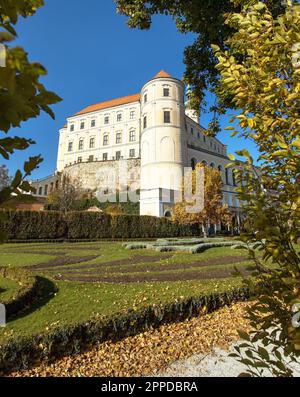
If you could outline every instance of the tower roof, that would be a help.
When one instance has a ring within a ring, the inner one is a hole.
[[[172,76],[168,73],[163,70],[162,70],[156,74],[153,79],[160,78],[172,78]]]

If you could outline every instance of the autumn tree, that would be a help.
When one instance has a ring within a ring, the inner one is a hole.
[[[55,117],[49,105],[57,103],[61,99],[55,94],[47,90],[41,82],[41,78],[47,74],[46,70],[40,63],[31,63],[28,58],[28,55],[22,47],[12,45],[17,36],[15,26],[20,18],[26,18],[33,15],[45,2],[42,0],[24,0],[20,1],[12,0],[0,0],[0,44],[2,49],[1,54],[4,59],[2,59],[0,70],[0,130],[2,133],[2,138],[0,135],[0,155],[7,160],[17,151],[26,149],[31,145],[35,143],[33,140],[8,135],[10,130],[16,127],[20,127],[22,123],[32,118],[38,117],[41,112],[46,112],[53,118]],[[26,161],[22,171],[18,170],[15,174],[10,185],[3,188],[0,192],[0,205],[8,200],[12,194],[16,195],[20,195],[22,191],[28,192],[32,191],[32,186],[25,180],[42,161],[41,156],[35,156]]]
[[[211,44],[217,44],[222,49],[226,49],[227,45],[226,41],[230,38],[236,27],[225,24],[226,14],[234,12],[239,12],[244,4],[253,4],[256,0],[161,0],[115,0],[117,4],[117,11],[121,14],[128,16],[128,24],[130,28],[150,29],[153,15],[157,14],[170,15],[174,20],[180,33],[192,33],[196,35],[194,43],[186,48],[184,54],[184,60],[186,68],[184,79],[190,85],[192,90],[191,102],[195,109],[199,109],[201,105],[205,105],[204,100],[205,94],[209,89],[215,94],[218,90],[220,79],[220,75],[216,68],[217,60],[211,48]],[[281,0],[264,0],[268,6],[272,15],[277,16],[284,8],[284,2]],[[227,107],[234,107],[235,103],[229,94],[210,110],[217,110],[221,112]],[[217,119],[213,119],[209,132],[214,136],[219,130]]]
[[[72,210],[76,210],[76,203],[81,200],[89,198],[88,194],[82,187],[82,185],[79,179],[70,177],[68,174],[63,175],[58,188],[54,190],[48,195],[47,200],[47,204],[50,204],[52,208],[66,213]]]
[[[231,94],[237,108],[242,110],[230,121],[234,124],[228,128],[234,135],[238,134],[253,141],[259,149],[261,166],[259,175],[255,172],[254,161],[246,149],[237,154],[245,156],[245,163],[240,162],[239,180],[243,182],[237,190],[247,216],[246,224],[248,232],[241,237],[247,245],[249,253],[257,267],[260,276],[254,285],[250,284],[257,295],[257,302],[248,313],[254,331],[244,337],[246,341],[242,348],[238,349],[236,355],[248,368],[247,375],[262,376],[266,367],[276,376],[291,376],[293,371],[285,364],[289,361],[296,363],[300,356],[300,328],[292,319],[300,307],[300,256],[299,247],[300,231],[300,64],[300,6],[288,0],[285,12],[276,19],[264,3],[258,2],[250,7],[244,7],[242,12],[228,15],[226,25],[236,31],[227,42],[228,51],[223,51],[219,46],[213,46],[215,54],[219,62],[217,66],[221,76],[221,84],[220,96]],[[238,132],[234,127],[237,123],[240,128]]]
[[[204,236],[208,237],[209,230],[212,225],[217,225],[221,222],[227,225],[231,225],[232,221],[232,216],[229,211],[227,205],[222,204],[223,195],[222,190],[223,184],[221,176],[219,171],[210,167],[198,164],[195,170],[191,172],[191,176],[185,176],[183,183],[182,190],[188,191],[185,186],[191,183],[191,198],[184,197],[183,201],[176,204],[173,213],[173,220],[182,224],[192,225],[194,224],[201,225]],[[202,169],[204,172],[204,195],[200,199],[200,189],[203,188],[196,185],[199,184],[199,179],[197,176]],[[200,202],[203,202],[203,208],[197,208]]]

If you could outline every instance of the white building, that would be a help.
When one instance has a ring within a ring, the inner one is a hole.
[[[60,131],[56,178],[65,173],[72,177],[79,178],[84,188],[96,191],[99,187],[99,173],[105,172],[109,182],[111,173],[117,169],[120,164],[127,169],[131,186],[140,187],[140,215],[170,216],[174,202],[174,197],[180,189],[185,167],[193,167],[200,162],[219,169],[224,183],[224,201],[238,214],[240,206],[235,193],[235,181],[231,170],[225,168],[230,161],[227,155],[227,147],[216,138],[206,137],[196,112],[185,105],[185,88],[183,82],[162,71],[145,84],[140,93],[92,105],[67,118],[67,123]],[[45,180],[33,182],[39,196],[47,195],[56,186],[51,179],[51,185]],[[119,185],[120,190],[124,186]]]

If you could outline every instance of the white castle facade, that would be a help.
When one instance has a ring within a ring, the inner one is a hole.
[[[206,136],[203,129],[200,125],[197,113],[185,105],[185,88],[183,82],[162,71],[144,85],[140,93],[120,98],[90,106],[67,119],[67,123],[60,131],[57,164],[57,171],[54,176],[33,183],[38,197],[46,196],[58,186],[61,175],[65,173],[74,178],[79,178],[83,188],[96,191],[103,182],[103,175],[106,175],[106,187],[115,179],[115,172],[125,171],[128,177],[127,187],[119,183],[119,189],[140,190],[140,214],[161,217],[171,215],[176,194],[181,188],[185,167],[192,167],[201,162],[220,170],[224,184],[223,191],[224,201],[238,216],[240,205],[235,190],[235,182],[232,170],[225,168],[230,161],[227,155],[227,147],[215,138]]]

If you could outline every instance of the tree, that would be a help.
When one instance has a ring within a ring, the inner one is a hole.
[[[173,220],[182,224],[192,225],[194,224],[201,225],[204,236],[207,238],[211,225],[216,225],[222,222],[228,225],[232,224],[232,216],[229,211],[227,205],[223,205],[222,200],[223,196],[222,191],[223,184],[220,173],[218,170],[198,164],[196,170],[192,171],[192,192],[193,198],[184,200],[181,202],[175,205],[173,213]],[[203,209],[191,212],[189,208],[194,207],[198,201],[197,194],[197,173],[201,167],[204,171],[204,205]],[[188,177],[185,177],[183,181],[183,187],[189,183]]]
[[[81,200],[87,198],[86,193],[82,188],[79,180],[75,178],[72,178],[68,175],[63,175],[59,188],[52,191],[47,198],[47,204],[51,204],[56,210],[65,212],[66,213],[72,210],[76,210],[76,203]]]
[[[0,168],[0,191],[4,188],[8,186],[9,186],[10,182],[10,178],[9,176],[7,167],[5,165],[1,165]]]
[[[258,301],[250,310],[248,315],[255,330],[248,335],[242,335],[247,341],[235,356],[248,365],[248,375],[262,375],[265,368],[269,368],[275,376],[291,376],[292,372],[285,364],[287,359],[295,362],[300,356],[300,328],[292,323],[293,310],[300,304],[300,254],[298,245],[300,236],[300,186],[299,182],[300,168],[300,67],[298,50],[300,39],[300,6],[289,1],[283,14],[275,18],[265,4],[258,2],[251,7],[246,7],[239,13],[230,14],[226,22],[229,27],[233,27],[236,31],[227,42],[228,50],[223,51],[215,45],[214,50],[219,62],[217,66],[221,76],[221,84],[220,95],[231,94],[237,108],[242,110],[231,121],[240,124],[240,135],[254,141],[260,152],[260,174],[256,173],[252,158],[246,149],[236,154],[245,156],[246,163],[239,162],[238,180],[242,183],[238,189],[240,200],[246,203],[244,209],[247,215],[246,224],[248,231],[241,237],[248,247],[250,257],[255,261],[259,275],[255,284],[249,283],[258,296]],[[233,130],[233,135],[238,134],[234,127],[230,125],[229,130]]]
[[[226,41],[234,33],[235,27],[224,23],[228,13],[239,12],[242,4],[254,4],[255,0],[170,0],[116,0],[117,6],[117,11],[121,14],[128,16],[128,25],[132,28],[149,29],[151,26],[152,16],[156,14],[164,14],[171,15],[175,21],[179,31],[183,33],[187,33],[191,32],[196,34],[195,42],[190,46],[185,49],[184,60],[186,67],[184,79],[192,87],[191,103],[194,108],[197,109],[204,105],[204,99],[206,91],[210,90],[214,93],[218,91],[219,83],[219,74],[216,68],[217,60],[211,48],[211,44],[217,44],[222,49],[226,49]],[[283,0],[264,0],[275,17],[284,9]],[[234,103],[231,96],[227,95],[221,102],[212,108],[213,112],[217,110],[221,112],[227,107],[234,107]],[[210,126],[209,133],[214,135],[219,131],[218,124],[218,119],[214,118]]]
[[[16,31],[14,27],[17,23],[20,17],[26,18],[34,14],[38,8],[44,4],[44,0],[24,0],[20,1],[12,0],[0,0],[0,43],[5,49],[5,66],[0,68],[0,106],[1,110],[0,119],[0,130],[4,135],[0,140],[0,155],[7,160],[18,150],[24,150],[36,142],[29,139],[21,138],[16,136],[12,137],[6,136],[11,128],[16,127],[20,127],[22,123],[32,118],[39,116],[42,111],[48,113],[54,119],[54,113],[49,106],[62,100],[54,92],[47,91],[39,79],[47,74],[46,69],[38,63],[30,63],[28,59],[28,54],[20,47],[11,47],[11,43],[16,39],[17,35]],[[12,194],[19,195],[23,192],[31,192],[32,188],[26,179],[32,172],[40,164],[42,160],[41,156],[32,157],[24,163],[23,172],[19,169],[13,178],[11,184],[0,191],[0,205],[8,200]]]

